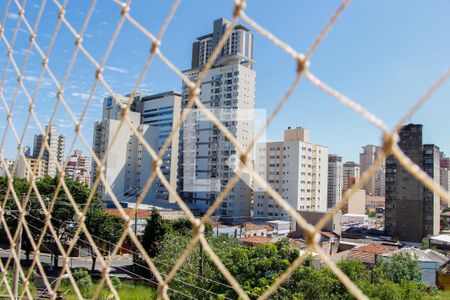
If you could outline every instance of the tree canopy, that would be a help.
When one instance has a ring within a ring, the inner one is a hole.
[[[226,267],[239,283],[251,299],[255,299],[263,293],[292,263],[299,255],[298,249],[292,248],[288,239],[283,239],[274,244],[267,244],[249,247],[242,244],[235,238],[209,235],[207,241]],[[373,269],[356,260],[343,260],[337,265],[369,298],[383,300],[420,299],[428,295],[436,295],[436,289],[430,288],[418,281],[420,274],[417,261],[409,256],[401,255],[395,255],[390,262],[379,261]],[[237,295],[209,257],[197,243],[169,285],[172,289],[180,291],[194,298],[205,299],[227,298],[236,299]],[[354,299],[337,277],[328,268],[324,267],[317,269],[312,266],[310,262],[305,264],[295,271],[277,290],[270,299]],[[157,247],[153,249],[153,258],[156,265],[162,274],[168,274],[191,240],[191,235],[185,232],[190,222],[179,222],[175,227],[173,221],[166,221],[156,215],[152,224],[157,224],[157,232],[162,233],[157,240]],[[178,299],[179,294],[169,292],[171,298]],[[145,239],[143,239],[144,247],[148,246]],[[138,262],[145,265],[144,261]]]
[[[72,198],[79,210],[83,209],[92,193],[92,196],[87,214],[85,223],[89,231],[95,236],[113,243],[117,242],[124,229],[124,220],[118,217],[105,214],[97,194],[92,192],[86,185],[77,181],[66,178],[64,178],[64,182]],[[37,190],[46,208],[51,214],[51,223],[59,235],[58,237],[61,241],[72,239],[72,233],[78,225],[77,216],[67,193],[61,186],[58,192],[57,188],[59,180],[58,177],[50,177],[46,176],[37,180],[36,185]],[[42,229],[45,223],[45,217],[42,205],[35,190],[30,188],[30,184],[24,178],[14,178],[12,182],[13,187],[22,205],[25,198],[23,197],[29,194],[27,206],[24,208],[27,212],[26,220],[35,241],[36,241],[42,233]],[[0,177],[0,193],[9,213],[6,217],[8,227],[13,235],[17,227],[18,207],[10,192],[7,198],[5,198],[9,180],[5,177]],[[30,239],[26,234],[22,234],[23,245],[28,257],[32,249]],[[44,240],[51,243],[54,238],[48,230]],[[52,250],[57,255],[59,251],[58,249],[55,244]],[[1,236],[5,236],[5,228],[1,227]],[[80,239],[85,240],[85,237],[81,234]],[[53,208],[49,205],[54,200]],[[82,247],[87,245],[85,243],[81,243]]]

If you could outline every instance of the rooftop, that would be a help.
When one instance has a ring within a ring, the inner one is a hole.
[[[250,223],[245,223],[244,226],[245,231],[261,230],[265,230],[272,231],[273,229],[274,228],[268,225],[261,225]]]
[[[240,240],[243,244],[251,246],[256,245],[266,244],[271,242],[272,240],[273,239],[269,237],[253,236],[252,237],[248,237],[240,239]]]
[[[165,97],[172,96],[177,96],[181,97],[181,94],[178,92],[172,91],[168,91],[166,92],[150,95],[145,96],[140,100],[144,101],[160,99]]]
[[[150,210],[146,210],[138,209],[137,212],[137,217],[140,218],[148,218],[151,216],[151,212]],[[105,213],[109,215],[112,215],[120,217],[122,216],[117,208],[107,208],[106,210],[105,208]],[[135,215],[132,208],[124,208],[125,213],[130,217],[135,217]]]
[[[436,251],[430,249],[424,250],[412,247],[406,247],[397,250],[382,254],[382,256],[387,257],[391,257],[395,254],[402,253],[406,253],[412,256],[416,257],[417,260],[423,262],[436,262],[440,264],[440,265],[444,265],[448,260],[448,258],[444,255]]]
[[[397,249],[397,247],[393,246],[382,245],[372,244],[362,246],[358,246],[349,250],[341,252],[335,255],[333,255],[334,257],[333,261],[338,261],[345,258],[358,260],[366,264],[371,264],[371,265],[375,264],[377,255],[389,252]]]

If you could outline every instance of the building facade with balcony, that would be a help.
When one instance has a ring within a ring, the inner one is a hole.
[[[224,47],[212,66],[206,73],[200,88],[199,99],[205,107],[218,118],[244,148],[248,146],[253,138],[253,111],[255,103],[255,83],[256,73],[253,67],[253,36],[248,29],[241,25],[236,25],[227,40]],[[203,212],[209,208],[234,174],[233,170],[230,166],[230,159],[235,160],[239,155],[236,148],[212,122],[194,113],[191,127],[184,126],[181,132],[178,191],[184,200],[195,205]],[[193,44],[191,68],[183,72],[191,81],[196,81],[199,75],[224,33],[232,25],[230,21],[223,19],[214,20],[212,33],[200,37]],[[239,180],[222,202],[216,214],[226,217],[233,222],[239,222],[240,217],[249,218],[251,210],[251,192],[249,186],[243,180]],[[187,105],[189,98],[189,90],[183,82],[182,93],[182,109]],[[244,119],[236,115],[245,114]]]
[[[308,211],[316,211],[323,212],[327,211],[328,148],[315,144],[309,143],[309,129],[299,128],[294,129],[289,129],[285,131],[284,141],[257,144],[256,151],[255,171],[268,182],[269,185],[283,197],[295,210]],[[290,217],[284,209],[270,196],[265,191],[255,192],[253,209],[254,213],[254,217],[260,217],[284,219],[290,220]]]
[[[340,202],[342,196],[343,184],[343,168],[342,157],[332,154],[328,155],[328,176],[327,199],[327,208],[330,209],[338,203]]]
[[[438,234],[440,225],[440,200],[438,195],[434,192],[427,189],[412,175],[403,168],[393,156],[389,156],[386,160],[386,167],[385,230],[395,239],[411,242],[421,242],[425,237]],[[409,158],[414,163],[427,173],[434,180],[439,184],[440,178],[439,148],[434,145],[422,143],[422,124],[409,124],[402,127],[399,133],[400,140],[399,147]]]

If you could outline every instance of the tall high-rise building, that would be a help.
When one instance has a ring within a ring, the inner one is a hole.
[[[91,158],[86,156],[79,150],[75,150],[73,154],[69,156],[67,164],[65,169],[66,177],[72,179],[90,186],[91,175],[90,170],[91,172]]]
[[[265,179],[273,189],[274,189],[296,210],[327,211],[327,186],[328,164],[328,148],[323,146],[313,144],[309,142],[309,130],[301,128],[285,130],[284,141],[263,143],[257,144],[256,149],[256,157],[255,168],[259,175]],[[284,218],[290,218],[284,209],[279,206],[269,195],[262,191],[255,193],[254,204],[253,208],[255,217]]]
[[[181,103],[181,94],[172,91],[153,95],[144,96],[140,98],[141,108],[141,123],[149,126],[149,131],[156,132],[157,140],[153,145],[155,151],[159,152],[164,143],[169,136],[173,129],[173,124],[180,119]],[[177,130],[173,136],[168,148],[165,152],[162,159],[161,170],[171,187],[175,190],[177,189],[178,172],[179,138],[179,130]],[[155,182],[147,194],[147,201],[151,202],[158,201],[176,202],[174,198],[169,194],[168,190],[164,187],[159,178],[155,178]]]
[[[44,147],[44,149],[43,154],[41,158],[46,161],[45,166],[45,175],[52,176],[56,176],[58,172],[58,165],[62,166],[64,161],[65,145],[65,136],[61,134],[57,134],[56,126],[52,125],[48,125],[44,128],[47,134],[47,142],[49,147],[48,149],[43,145],[45,144],[43,140],[44,135],[40,134],[34,136],[33,158],[38,158],[40,151]]]
[[[248,146],[253,137],[253,112],[255,101],[255,80],[256,74],[253,68],[253,36],[247,28],[241,25],[236,25],[211,69],[207,71],[205,78],[201,85],[199,97],[201,102],[221,119],[224,124],[244,148]],[[235,146],[227,140],[220,130],[210,122],[203,120],[194,127],[192,134],[186,134],[182,131],[182,140],[180,146],[179,192],[185,201],[193,203],[203,212],[207,210],[234,174],[227,162],[232,155],[237,155]],[[186,76],[195,81],[227,28],[231,25],[230,21],[223,19],[214,20],[212,33],[199,37],[193,45],[191,69],[183,72]],[[241,180],[235,186],[222,203],[217,213],[235,222],[239,216],[250,216],[251,204],[251,195],[250,190],[246,183]],[[224,119],[219,115],[223,112],[232,114],[236,112],[245,114],[246,118]],[[189,91],[183,82],[182,93],[182,107],[187,103]],[[197,182],[215,182],[210,186],[202,186]],[[195,141],[188,140],[195,136]]]
[[[247,62],[252,64],[253,60],[253,36],[249,30],[249,29],[242,25],[237,24],[225,44],[215,63],[216,66],[228,60],[237,61],[237,63]],[[198,37],[196,42],[193,43],[192,50],[192,54],[191,69],[193,70],[202,68],[207,62],[210,56],[217,45],[220,39],[231,24],[231,22],[222,18],[214,21],[213,26],[213,32],[202,36]]]
[[[143,148],[142,144],[131,129],[127,124],[120,125],[121,105],[125,105],[128,101],[128,97],[117,96],[121,104],[120,106],[111,96],[104,99],[102,120],[94,124],[93,151],[101,161],[107,152],[107,157],[104,163],[104,177],[109,188],[120,201],[134,202],[143,182],[150,176],[151,165],[151,161],[147,152]],[[141,125],[141,116],[139,112],[132,111],[128,111],[127,116],[131,124],[136,127],[139,132],[146,137],[151,135],[147,125]],[[107,192],[107,188],[101,181],[97,189],[103,201],[111,201],[111,195]],[[94,160],[92,166],[92,183],[97,178],[97,165]],[[114,143],[112,143],[115,135],[117,135]],[[156,133],[153,134],[154,138],[156,138]]]
[[[389,156],[386,160],[386,200],[385,229],[392,237],[403,241],[416,242],[421,242],[424,237],[439,233],[440,222],[439,215],[440,211],[439,198],[436,193],[427,189],[412,175],[403,168],[393,156]],[[436,145],[422,144],[422,125],[418,124],[409,124],[402,127],[399,133],[400,138],[399,145],[400,149],[417,165],[422,168],[425,172],[437,182],[440,181],[439,149]]]
[[[342,196],[343,182],[343,168],[342,157],[332,154],[328,155],[328,177],[327,200],[327,208],[330,209],[336,204],[340,202]]]
[[[379,169],[369,180],[364,187],[368,195],[379,196],[384,196],[385,176],[385,167],[383,162]],[[363,151],[360,155],[360,173],[362,174],[367,171],[370,167],[378,158],[381,154],[381,147],[372,145],[367,145],[363,147]]]
[[[351,188],[354,184],[360,177],[360,166],[359,164],[352,161],[350,162],[345,162],[343,165],[343,189],[344,191]]]
[[[127,202],[135,202],[137,197],[144,187],[151,174],[152,168],[152,158],[145,148],[143,142],[138,138],[127,124],[120,125],[121,108],[111,96],[104,99],[102,120],[94,125],[93,150],[101,160],[108,150],[108,155],[105,165],[105,176],[107,184],[120,201]],[[137,94],[133,99],[127,116],[132,124],[143,137],[145,141],[158,153],[162,145],[172,130],[173,123],[180,118],[181,95],[171,91],[154,95],[145,95]],[[163,156],[161,170],[170,185],[175,189],[177,184],[177,166],[179,135],[175,134],[170,145]],[[154,203],[160,201],[173,202],[167,191],[162,185],[159,179],[155,177],[155,180],[146,194],[143,203]],[[104,185],[100,184],[98,189],[103,200],[108,201],[112,198],[107,192]],[[117,96],[122,105],[128,102],[129,96]],[[97,167],[94,161],[92,167],[92,181],[95,180]],[[116,142],[112,145],[112,137],[117,134]]]

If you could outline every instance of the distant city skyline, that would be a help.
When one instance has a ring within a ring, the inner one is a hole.
[[[390,126],[394,125],[449,64],[450,41],[443,38],[450,22],[446,13],[450,8],[450,2],[440,1],[431,6],[423,2],[389,1],[385,0],[373,5],[361,2],[352,2],[312,57],[310,70],[325,82],[373,112]],[[310,128],[313,138],[311,142],[327,146],[330,152],[343,157],[343,161],[357,161],[362,146],[369,144],[380,145],[381,135],[371,124],[304,80],[268,129],[267,136],[269,141],[280,140],[287,126]],[[325,4],[289,0],[281,5],[272,1],[264,1],[257,6],[248,2],[246,12],[278,37],[299,51],[304,52],[341,2],[336,0]],[[182,3],[162,42],[161,51],[181,70],[189,68],[192,36],[210,32],[210,24],[214,19],[222,17],[230,18],[233,1],[214,2],[200,1],[195,3]],[[255,32],[256,88],[256,108],[267,108],[269,113],[273,110],[294,78],[295,63],[289,56]],[[131,91],[148,53],[150,45],[138,31],[126,23],[105,66],[105,78],[116,93],[125,94]],[[450,107],[447,100],[450,90],[448,81],[410,121],[424,125],[424,132],[429,142],[437,145],[447,154],[450,149],[450,140],[441,129],[449,125],[446,113]],[[102,1],[97,7],[83,40],[84,45],[96,60],[100,60],[119,18],[118,5]],[[64,96],[78,118],[93,82],[95,69],[80,52],[72,74],[65,88]],[[181,80],[156,58],[139,90],[155,93],[167,90],[181,91]],[[59,80],[63,77],[70,56],[74,48],[74,38],[63,25],[50,56],[50,66]],[[153,10],[145,3],[132,3],[131,14],[156,34],[162,23],[171,3],[152,3]],[[43,128],[46,125],[55,101],[56,88],[49,78],[45,75],[36,106],[36,113]],[[101,114],[102,99],[107,94],[103,87],[98,87],[81,129],[88,142],[92,140],[92,124]],[[57,7],[48,4],[38,31],[37,42],[45,49],[57,20]],[[74,135],[74,125],[60,104],[53,123],[67,138],[66,156]],[[28,89],[32,92],[40,72],[42,60],[34,48],[23,79]],[[20,135],[28,110],[25,95],[19,92],[12,118]],[[88,3],[72,4],[67,7],[66,16],[78,31],[88,8]],[[14,56],[19,66],[22,64],[29,37],[23,24],[21,25],[15,47]],[[11,67],[2,88],[8,104],[12,101],[17,76]],[[17,149],[14,137],[9,129],[3,149],[4,158],[15,158]],[[18,18],[13,8],[7,18],[5,35],[10,40]],[[32,146],[34,134],[40,134],[32,120],[23,144]],[[31,2],[24,12],[33,26],[37,11]],[[0,104],[0,118],[6,120],[6,110]],[[74,147],[85,151],[85,147],[79,140]],[[0,58],[0,69],[5,66],[6,56]],[[0,42],[0,51],[6,52],[5,43]],[[202,12],[204,8],[210,12],[206,18]],[[6,121],[0,126],[2,136]],[[283,22],[272,22],[278,18]]]

